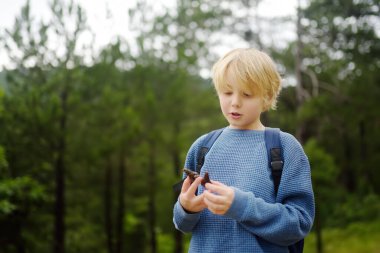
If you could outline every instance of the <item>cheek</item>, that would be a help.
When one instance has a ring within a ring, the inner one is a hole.
[[[219,104],[222,106],[226,104],[226,99],[222,96],[217,97],[219,98]]]
[[[252,101],[252,103],[250,105],[251,108],[255,113],[262,112],[263,108],[263,104],[261,100],[257,99],[258,100]]]
[[[219,101],[220,106],[223,111],[225,107],[225,103],[226,104],[224,100],[220,98]]]
[[[228,101],[225,100],[227,99],[219,98],[219,101],[220,107],[223,113],[225,113],[228,107]]]

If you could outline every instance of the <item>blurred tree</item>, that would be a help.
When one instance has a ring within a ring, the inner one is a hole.
[[[152,87],[153,91],[148,90],[146,94],[152,94],[145,103],[152,104],[150,111],[154,108],[163,108],[164,110],[157,111],[159,117],[150,121],[149,125],[149,132],[154,133],[149,147],[154,147],[153,141],[165,142],[166,148],[170,153],[175,178],[179,180],[182,169],[180,161],[184,159],[180,151],[184,147],[181,140],[184,136],[183,125],[188,123],[190,114],[196,116],[195,127],[195,133],[201,133],[200,124],[202,118],[215,110],[215,100],[205,100],[212,102],[206,104],[199,99],[207,89],[201,79],[195,78],[202,68],[210,69],[209,62],[216,58],[210,52],[210,36],[223,25],[223,15],[230,13],[227,9],[222,7],[218,1],[177,1],[174,9],[166,9],[162,14],[154,15],[152,7],[144,1],[139,1],[136,7],[131,13],[131,19],[139,31],[139,46],[140,56],[135,62],[144,66],[155,62],[160,72],[156,77],[150,70],[152,77],[144,77],[144,87]],[[178,231],[174,231],[175,252],[183,252],[182,234]],[[158,128],[164,132],[163,139],[156,139],[161,135],[152,128],[152,122],[163,122],[164,128]],[[155,252],[155,242],[154,223],[150,226],[152,251]],[[201,118],[199,112],[203,103],[205,105]],[[155,209],[152,204],[150,210],[152,213]],[[155,174],[149,173],[152,180]],[[165,78],[160,73],[166,73]],[[155,61],[156,56],[160,61]],[[150,199],[150,203],[155,201]]]
[[[55,175],[54,242],[54,252],[65,252],[65,176],[67,164],[67,144],[69,105],[70,94],[76,82],[75,77],[78,73],[74,68],[83,60],[77,53],[77,46],[78,38],[85,29],[85,19],[84,14],[80,7],[71,2],[68,6],[59,1],[53,1],[51,5],[52,19],[50,23],[42,23],[36,24],[30,14],[30,2],[27,1],[15,23],[12,30],[7,30],[3,38],[4,44],[8,55],[14,65],[14,70],[8,72],[8,80],[7,95],[5,103],[6,111],[6,131],[5,142],[9,149],[9,161],[11,165],[13,177],[28,174],[52,188],[50,177],[50,170],[54,168]],[[72,30],[68,29],[67,20],[73,24]],[[52,39],[58,40],[56,44],[52,43]],[[44,174],[40,172],[45,168]]]
[[[24,176],[15,178],[9,177],[2,177],[0,184],[0,194],[1,198],[0,205],[0,222],[3,228],[0,232],[0,243],[5,250],[10,250],[10,252],[27,252],[27,249],[23,232],[27,226],[33,224],[32,218],[31,217],[42,203],[46,202],[47,194],[43,186],[35,180],[28,176]],[[0,155],[4,154],[3,150],[0,148]],[[5,161],[4,157],[0,157],[3,163]]]
[[[289,111],[282,107],[292,108],[293,112],[297,112],[296,123],[300,131],[292,127],[301,141],[306,143],[310,137],[314,136],[321,147],[333,157],[339,170],[338,171],[336,187],[343,186],[350,194],[359,194],[363,197],[373,191],[378,192],[376,185],[379,178],[374,175],[372,169],[376,158],[375,151],[379,146],[379,142],[374,139],[379,135],[378,126],[377,106],[378,102],[376,98],[379,94],[379,87],[377,83],[380,74],[375,70],[379,65],[378,57],[379,53],[379,33],[376,27],[380,21],[378,17],[379,9],[377,1],[311,1],[302,8],[298,9],[297,31],[298,31],[297,41],[289,45],[288,50],[275,52],[275,56],[283,63],[288,73],[296,72],[297,88],[291,87],[285,88],[280,99],[280,108],[281,112],[275,114],[274,118],[289,117]],[[325,209],[325,205],[334,206],[334,210],[338,208],[344,198],[335,195],[330,198],[324,197],[317,198],[317,209]],[[322,211],[316,221],[317,234],[321,234],[321,219],[327,226],[332,224],[327,212]],[[321,235],[317,239],[320,250],[322,244]],[[291,95],[295,101],[300,101],[297,106],[291,102]],[[322,189],[326,187],[316,185]],[[340,213],[339,218],[344,217]]]
[[[317,253],[323,253],[322,231],[322,227],[324,220],[332,212],[331,205],[324,203],[331,203],[335,201],[339,196],[340,190],[336,184],[336,179],[338,174],[338,170],[334,163],[332,156],[324,151],[317,143],[314,139],[309,139],[305,146],[305,151],[309,159],[312,170],[312,175],[314,192],[317,205],[316,207],[315,228],[317,239],[316,238],[317,246]],[[330,192],[333,187],[334,189],[334,193]]]
[[[154,12],[154,5],[149,5],[146,0],[141,0],[137,2],[136,8],[130,11],[130,19],[132,24],[132,29],[140,35],[138,37],[140,56],[149,55],[151,57],[140,57],[139,61],[145,62],[151,58],[158,58],[169,63],[173,63],[172,68],[176,67],[181,69],[185,69],[192,75],[198,75],[201,69],[210,69],[210,64],[215,61],[216,56],[211,53],[211,47],[220,44],[220,41],[211,39],[223,26],[225,17],[229,16],[231,13],[227,6],[215,0],[200,1],[200,0],[191,1],[177,0],[173,9],[166,8],[160,13]]]
[[[336,109],[325,111],[324,116],[329,118],[337,128],[340,147],[330,146],[328,149],[336,153],[338,163],[346,169],[340,173],[340,178],[349,192],[361,191],[365,188],[378,191],[370,164],[375,154],[368,136],[379,136],[379,131],[366,122],[370,119],[378,123],[379,118],[375,109],[377,102],[376,98],[380,91],[377,82],[379,75],[377,70],[379,62],[377,57],[380,53],[378,32],[376,32],[376,23],[380,22],[377,15],[379,6],[371,2],[341,1],[332,2],[320,1],[313,1],[305,10],[305,17],[302,21],[307,32],[302,39],[308,42],[308,46],[305,50],[304,69],[305,76],[309,79],[309,94],[320,91],[321,95],[326,95],[331,98],[332,105],[328,106]],[[365,184],[359,180],[358,173],[364,175]],[[324,138],[327,134],[321,135],[327,146],[330,141]],[[355,157],[354,161],[349,161],[346,157]],[[360,114],[351,112],[360,109]],[[321,125],[324,129],[329,128]],[[334,141],[330,143],[338,143]],[[337,152],[340,148],[341,152]]]
[[[12,177],[10,168],[6,158],[6,153],[3,147],[0,145],[0,223],[2,228],[0,231],[0,244],[4,250],[8,250],[16,252],[26,252],[27,250],[22,233],[25,227],[34,223],[30,217],[40,205],[47,201],[47,194],[45,188],[37,181],[28,176]],[[3,115],[4,111],[2,100],[4,95],[3,91],[0,88],[0,115]],[[0,117],[0,122],[2,122],[4,118]]]
[[[317,136],[324,147],[333,154],[340,168],[345,168],[340,174],[339,179],[351,193],[357,191],[359,185],[364,186],[358,180],[357,173],[365,175],[365,179],[368,183],[365,187],[375,189],[377,184],[372,182],[376,177],[368,179],[368,175],[373,175],[371,171],[375,149],[378,145],[376,141],[369,141],[369,136],[376,137],[380,134],[375,126],[379,120],[376,114],[376,97],[379,93],[377,82],[379,75],[376,69],[379,63],[377,55],[379,54],[377,24],[380,20],[375,15],[378,11],[378,5],[371,2],[341,1],[312,1],[302,11],[300,23],[302,32],[298,38],[303,43],[301,65],[301,74],[303,82],[302,93],[306,101],[315,100],[304,104],[309,109],[299,111],[299,120],[311,122],[304,136],[305,140],[312,136]],[[290,56],[296,49],[296,44],[290,44],[289,50],[276,53],[276,57],[286,66],[287,71],[292,72],[295,64]],[[366,124],[369,118],[375,124]],[[352,113],[360,109],[360,113]],[[348,160],[347,156],[355,159]]]

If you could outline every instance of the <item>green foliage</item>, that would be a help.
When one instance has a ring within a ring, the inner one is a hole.
[[[329,218],[329,225],[337,227],[343,227],[349,224],[357,222],[371,222],[380,220],[380,206],[379,195],[369,194],[363,197],[358,196],[353,194],[351,195],[347,195],[341,200],[339,204],[334,205],[335,208],[331,211],[331,216],[335,218]]]
[[[320,147],[315,139],[309,139],[304,148],[307,155],[309,159],[312,170],[312,175],[313,183],[318,187],[322,186],[322,189],[327,189],[335,184],[338,173],[338,169],[335,164],[331,154],[327,153],[324,149]]]
[[[0,174],[1,178],[5,177],[7,173],[7,169],[8,165],[5,155],[5,151],[3,147],[0,146]]]
[[[74,210],[71,209],[65,221],[67,226],[68,230],[66,237],[66,244],[69,249],[68,252],[78,253],[83,252],[95,252],[104,253],[107,251],[100,246],[105,244],[105,236],[103,232],[101,227],[96,223],[90,220],[87,216],[83,209],[78,208]]]
[[[41,185],[35,180],[27,176],[16,178],[9,178],[8,164],[5,156],[5,152],[4,148],[0,146],[0,174],[2,179],[0,182],[0,220],[4,220],[11,216],[15,213],[28,213],[37,206],[41,203],[45,201],[47,196],[45,191],[42,185]]]
[[[27,214],[32,211],[36,209],[39,205],[47,200],[47,195],[46,191],[42,185],[41,185],[35,180],[27,176],[16,178],[10,178],[4,179],[0,181],[0,195],[1,199],[0,204],[0,220],[3,220],[15,213]]]
[[[200,68],[205,68],[209,69],[211,64],[215,61],[216,57],[212,52],[212,48],[219,45],[219,40],[214,42],[210,38],[219,31],[223,29],[224,22],[230,17],[232,13],[228,6],[222,4],[216,0],[207,0],[177,1],[174,8],[165,10],[158,15],[148,3],[146,0],[138,0],[135,9],[130,10],[130,22],[134,32],[139,34],[137,41],[141,55],[136,61],[143,65],[157,58],[172,64],[173,69],[185,69],[189,74],[198,75]]]
[[[3,113],[3,109],[4,110],[3,106],[2,102],[3,104],[2,100],[3,102],[4,92],[2,88],[0,88],[0,115],[4,114]],[[0,84],[1,86],[1,81]]]
[[[174,247],[173,236],[169,234],[158,233],[158,252],[163,253],[169,253],[173,252]]]

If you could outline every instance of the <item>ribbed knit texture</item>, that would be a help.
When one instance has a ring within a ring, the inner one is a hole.
[[[309,162],[300,144],[292,135],[282,132],[280,136],[282,144],[284,159],[284,167],[277,197],[275,198],[274,187],[268,162],[263,131],[245,130],[226,128],[214,144],[206,156],[204,165],[201,171],[201,176],[207,171],[212,179],[223,183],[234,188],[235,192],[235,197],[231,207],[225,215],[214,215],[207,209],[195,214],[186,213],[178,201],[174,207],[174,216],[173,220],[176,228],[184,232],[192,232],[192,237],[189,252],[221,252],[242,253],[246,252],[255,253],[277,253],[288,252],[286,246],[292,244],[305,237],[312,227],[314,216],[314,200],[311,181]],[[194,168],[196,163],[196,155],[205,136],[205,134],[193,143],[188,153],[185,165],[186,168]],[[201,185],[198,190],[200,195],[204,189]]]

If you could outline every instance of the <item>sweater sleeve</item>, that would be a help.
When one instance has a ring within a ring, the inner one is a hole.
[[[276,203],[269,203],[258,197],[252,192],[244,192],[237,188],[234,188],[235,194],[234,200],[230,208],[225,215],[235,220],[250,232],[270,242],[283,246],[288,246],[304,238],[311,229],[314,218],[315,211],[310,169],[310,165],[302,147],[294,137],[288,134],[281,134],[282,142],[284,153],[284,166],[281,181],[278,192]]]
[[[176,229],[181,231],[185,233],[191,232],[200,219],[200,213],[189,213],[185,211],[179,202],[179,198],[174,206],[173,213],[173,222]],[[202,141],[205,137],[205,135],[203,135],[194,142],[190,148],[187,155],[185,164],[185,168],[194,170],[196,166],[196,155],[201,145]],[[183,178],[186,176],[184,173]]]

